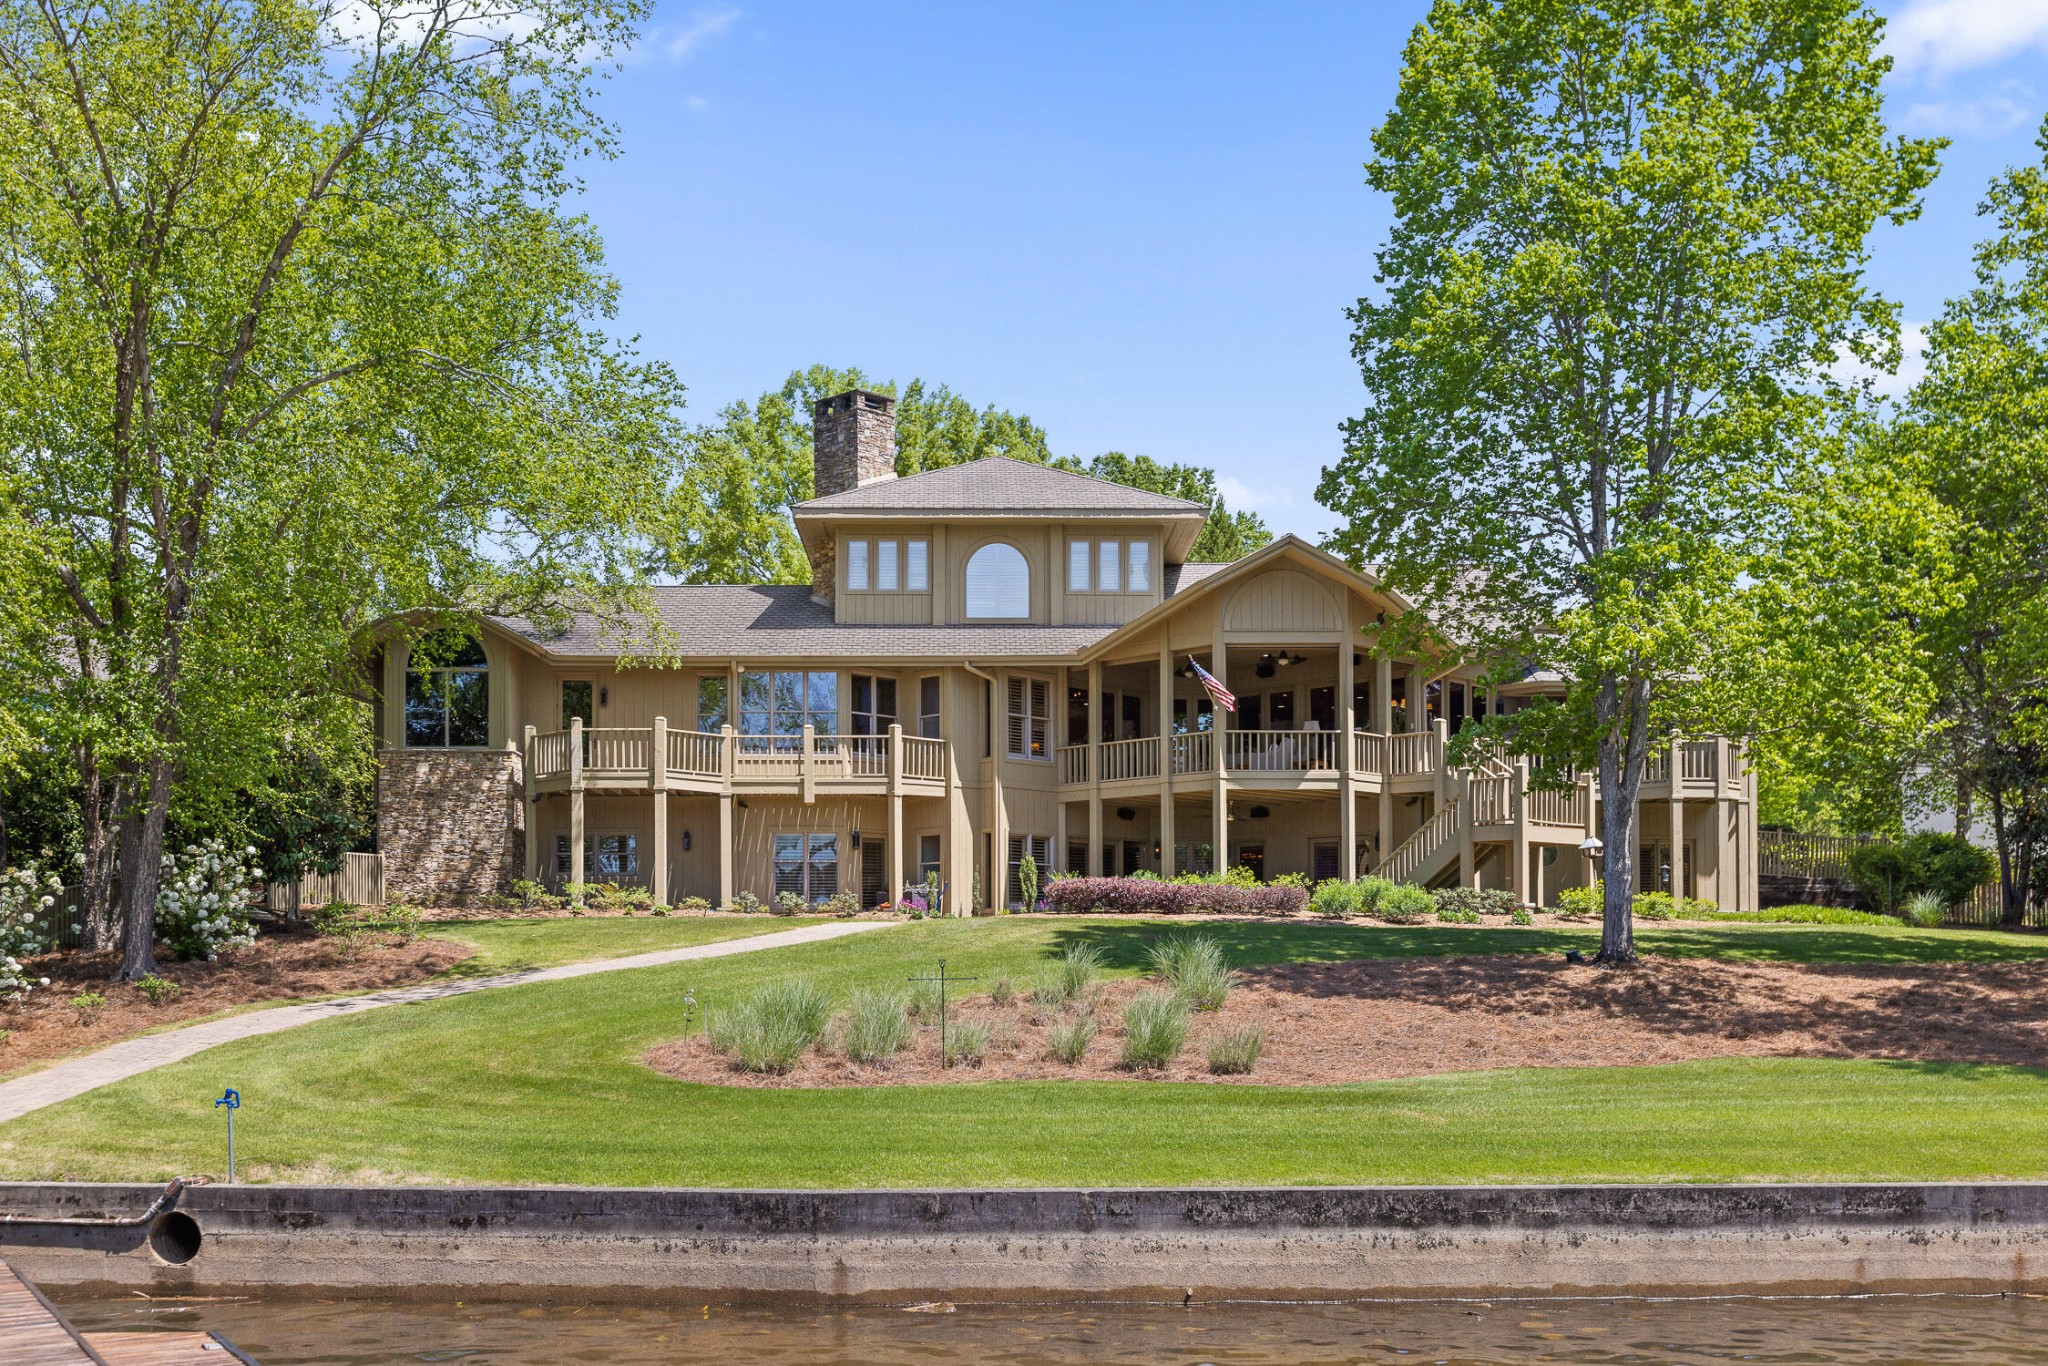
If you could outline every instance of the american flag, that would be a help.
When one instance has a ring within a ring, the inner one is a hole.
[[[1236,698],[1220,681],[1201,666],[1191,655],[1188,662],[1195,674],[1218,707],[1227,712],[1234,713],[1236,709]]]

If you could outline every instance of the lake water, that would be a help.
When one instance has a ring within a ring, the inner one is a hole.
[[[894,1363],[1065,1366],[1069,1363],[1459,1363],[1846,1363],[1905,1366],[1909,1363],[2048,1364],[2048,1300],[2032,1297],[1911,1296],[1681,1300],[1572,1300],[1155,1306],[1088,1304],[812,1309],[672,1304],[334,1299],[285,1296],[187,1301],[83,1296],[56,1290],[51,1297],[85,1330],[216,1329],[266,1366],[439,1362],[492,1366],[556,1363]]]

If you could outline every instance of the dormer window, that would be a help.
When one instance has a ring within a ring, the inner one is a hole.
[[[972,553],[966,568],[966,616],[970,619],[1027,619],[1030,614],[1029,567],[1024,555],[1014,546],[1004,542],[991,542]]]
[[[929,542],[923,539],[869,538],[864,537],[845,540],[846,587],[849,592],[929,592]]]

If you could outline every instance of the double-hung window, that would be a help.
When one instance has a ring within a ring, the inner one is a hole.
[[[405,679],[405,742],[408,747],[482,747],[489,743],[489,665],[480,643],[471,637],[458,641],[442,638],[424,641],[415,646]]]
[[[929,543],[922,539],[911,539],[904,542],[905,581],[904,585],[905,591],[917,593],[927,592],[930,588],[929,567]]]
[[[1128,543],[1127,570],[1127,591],[1134,593],[1150,592],[1150,542],[1139,540]]]
[[[864,539],[853,539],[847,543],[847,584],[849,591],[870,591],[870,542]]]
[[[886,735],[890,726],[897,722],[897,680],[892,677],[854,673],[851,677],[852,701],[850,718],[853,735],[875,736]]]
[[[936,674],[920,677],[918,684],[919,700],[918,734],[927,738],[940,739],[941,729],[941,690],[940,679]]]
[[[828,899],[837,893],[839,885],[839,836],[835,833],[792,833],[773,835],[773,894],[778,897],[787,892],[813,903]]]
[[[1093,582],[1090,555],[1090,542],[1083,540],[1073,540],[1069,545],[1068,591],[1076,593],[1093,591]]]
[[[1045,759],[1049,757],[1049,684],[1045,679],[1012,677],[1008,681],[1007,734],[1006,753],[1012,759]]]

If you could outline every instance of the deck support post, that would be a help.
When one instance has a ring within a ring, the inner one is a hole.
[[[1088,667],[1088,695],[1085,711],[1088,729],[1086,737],[1090,790],[1088,802],[1088,847],[1084,869],[1092,876],[1104,876],[1109,873],[1102,861],[1103,830],[1101,784],[1102,751],[1100,747],[1104,718],[1100,712],[1102,704],[1102,661],[1098,658],[1091,661]]]
[[[527,724],[523,732],[522,757],[522,795],[524,838],[524,878],[529,881],[538,881],[537,797],[533,790],[533,770],[536,727]]]
[[[1459,886],[1469,888],[1477,888],[1477,874],[1472,799],[1472,777],[1469,770],[1461,769],[1457,778],[1457,795],[1460,807]]]
[[[903,731],[899,722],[891,722],[888,731],[888,846],[885,854],[892,886],[885,889],[885,900],[895,903],[907,881],[906,872],[903,796]]]
[[[581,716],[571,719],[569,743],[570,829],[570,879],[573,889],[572,904],[582,906],[582,887],[586,879],[585,856],[584,730]]]
[[[1161,810],[1159,825],[1160,837],[1160,873],[1163,878],[1170,879],[1176,875],[1175,856],[1174,800],[1171,723],[1171,712],[1173,695],[1171,650],[1166,628],[1162,626],[1158,665],[1158,752]]]
[[[1529,888],[1529,851],[1528,794],[1530,775],[1530,766],[1527,757],[1518,757],[1514,762],[1512,779],[1510,816],[1513,830],[1511,888],[1519,904],[1534,901]]]
[[[654,719],[650,746],[649,783],[652,795],[653,833],[651,888],[653,903],[657,906],[667,906],[669,888],[667,766],[668,736],[666,718],[657,715]]]
[[[1355,605],[1348,593],[1345,609],[1346,639],[1338,650],[1336,711],[1340,810],[1340,876],[1348,880],[1358,876],[1357,784],[1354,694],[1355,690],[1354,655],[1357,633],[1353,620]]]

